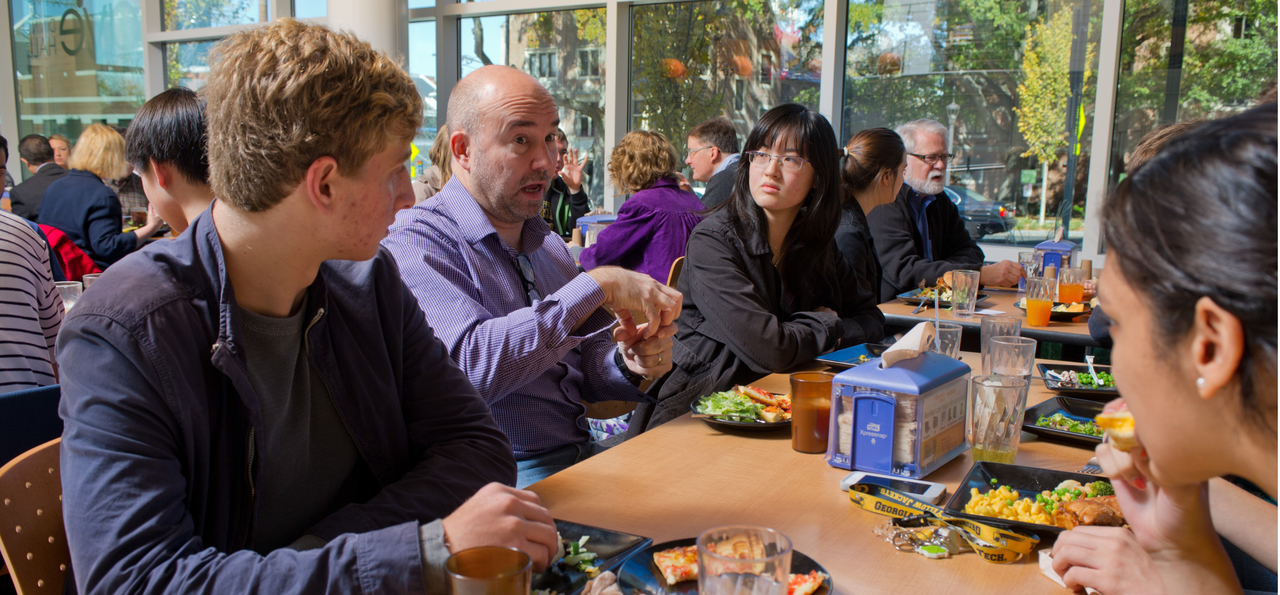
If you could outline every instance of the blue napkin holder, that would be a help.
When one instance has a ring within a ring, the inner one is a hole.
[[[879,358],[837,374],[833,382],[832,408],[826,461],[833,467],[921,479],[970,448],[965,435],[969,377],[972,371],[969,365],[941,354],[928,352],[883,369]]]
[[[1073,262],[1077,262],[1079,246],[1073,242],[1065,240],[1056,242],[1048,240],[1035,245],[1035,251],[1042,254],[1043,261],[1041,267],[1041,272],[1050,266],[1054,266],[1058,272],[1064,268],[1071,267]]]
[[[609,214],[611,215],[601,215],[585,216],[577,218],[577,223],[584,241],[587,236],[588,225],[593,223],[600,224],[611,224],[617,221],[617,215]]]

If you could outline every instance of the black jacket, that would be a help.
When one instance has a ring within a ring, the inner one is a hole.
[[[712,176],[708,182],[705,190],[700,199],[706,208],[710,209],[726,201],[729,197],[734,185],[737,167],[730,166]]]
[[[11,204],[13,213],[32,221],[36,220],[40,205],[43,199],[45,192],[52,183],[66,174],[66,170],[55,163],[50,162],[41,166],[33,176],[25,181],[13,187],[10,191]]]
[[[637,407],[628,435],[634,435],[688,412],[691,402],[704,395],[755,381],[769,374],[792,370],[837,347],[880,341],[884,335],[884,319],[871,290],[859,287],[855,275],[835,250],[831,251],[835,273],[804,302],[834,309],[839,315],[813,311],[795,311],[787,306],[796,300],[783,285],[767,241],[756,236],[742,237],[731,222],[727,210],[719,210],[700,223],[690,236],[684,268],[676,286],[684,296],[672,358],[674,370],[648,390],[659,398],[656,405],[644,403]]]
[[[933,261],[925,260],[924,240],[914,222],[907,203],[908,193],[916,192],[905,183],[894,202],[874,209],[867,217],[883,269],[880,297],[881,302],[891,301],[898,294],[917,288],[922,279],[929,286],[948,271],[959,269],[979,270],[984,260],[984,252],[969,235],[955,205],[942,193],[924,210],[933,247]]]
[[[585,215],[590,209],[590,203],[584,184],[577,193],[571,193],[562,177],[556,177],[552,182],[547,193],[544,206],[543,217],[551,228],[553,232],[565,239],[570,239],[572,235],[572,230],[576,227],[578,218]]]
[[[869,229],[868,220],[861,207],[856,201],[852,201],[843,209],[840,223],[835,236],[835,243],[844,260],[856,273],[859,286],[868,289],[877,296],[877,302],[880,302],[879,295],[883,271],[872,235]]]

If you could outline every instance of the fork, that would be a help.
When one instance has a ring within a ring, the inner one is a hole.
[[[1102,473],[1102,469],[1098,464],[1097,458],[1095,457],[1088,460],[1086,466],[1077,472],[1080,473],[1098,475]]]
[[[914,315],[920,312],[920,311],[928,306],[928,302],[922,301],[910,312],[910,315]]]

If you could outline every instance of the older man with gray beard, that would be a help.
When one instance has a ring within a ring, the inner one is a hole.
[[[581,273],[563,243],[540,216],[545,194],[555,172],[558,109],[550,94],[533,77],[507,66],[485,66],[458,82],[448,101],[452,179],[435,196],[399,214],[384,244],[398,261],[404,281],[417,297],[428,321],[490,407],[499,426],[511,440],[517,461],[519,487],[527,486],[602,449],[590,440],[583,402],[648,399],[636,388],[644,378],[658,378],[671,369],[672,338],[682,301],[680,294],[645,275],[610,266]],[[642,312],[648,322],[635,326],[630,312]],[[610,336],[615,319],[621,323]]]
[[[883,270],[880,297],[881,302],[892,300],[896,295],[918,287],[921,281],[932,286],[946,272],[957,269],[980,270],[980,284],[994,286],[1016,286],[1023,273],[1022,266],[1008,260],[983,267],[984,253],[967,231],[956,206],[943,194],[947,166],[950,156],[946,150],[946,127],[933,120],[920,119],[902,125],[895,130],[902,137],[908,155],[905,182],[894,202],[874,209],[867,217]]]

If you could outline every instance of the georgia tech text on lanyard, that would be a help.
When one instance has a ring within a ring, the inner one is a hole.
[[[958,530],[972,548],[987,561],[995,563],[1010,563],[1033,551],[1040,538],[1035,535],[1027,536],[965,519],[948,516],[944,510],[885,487],[866,483],[859,483],[850,487],[849,494],[852,502],[867,511],[898,519],[915,516],[923,516],[920,520],[924,525],[947,526]]]

